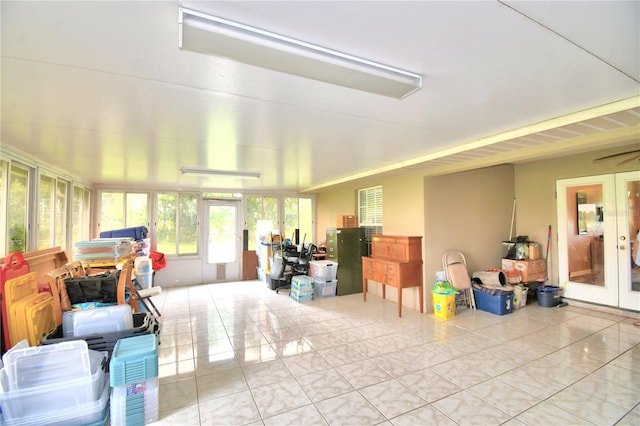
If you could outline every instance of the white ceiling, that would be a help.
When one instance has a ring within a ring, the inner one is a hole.
[[[1,1],[1,147],[10,146],[95,185],[164,188],[235,189],[245,191],[310,191],[372,174],[414,171],[436,173],[613,146],[640,145],[640,1],[573,2],[437,2],[195,1],[31,2]],[[178,49],[178,5],[236,21],[422,74],[423,88],[402,101]],[[261,172],[261,180],[180,176],[180,166]]]

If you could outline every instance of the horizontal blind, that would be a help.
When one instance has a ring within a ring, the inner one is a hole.
[[[382,190],[382,185],[363,189],[358,191],[358,196],[359,226],[365,228],[365,233],[367,241],[370,241],[370,235],[375,234],[382,234],[382,227],[383,223],[382,212],[383,195]]]

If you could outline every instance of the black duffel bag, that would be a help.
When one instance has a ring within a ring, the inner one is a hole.
[[[118,280],[120,271],[110,271],[101,274],[75,278],[69,278],[65,279],[66,290],[71,304],[76,304],[90,302],[117,303],[117,292]]]

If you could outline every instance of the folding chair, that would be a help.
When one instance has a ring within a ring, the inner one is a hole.
[[[457,290],[461,292],[461,299],[468,308],[476,309],[475,300],[472,289],[470,275],[469,277],[465,256],[459,251],[448,251],[443,254],[442,261],[447,281]]]

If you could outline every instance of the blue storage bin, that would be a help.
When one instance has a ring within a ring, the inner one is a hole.
[[[482,291],[475,289],[473,289],[475,300],[476,308],[488,312],[499,315],[509,314],[513,312],[513,293],[507,293],[499,295],[491,295]]]
[[[141,382],[158,376],[158,363],[157,338],[155,334],[139,335],[118,340],[113,350],[112,356],[109,364],[110,376],[110,385],[113,387],[131,383]]]

